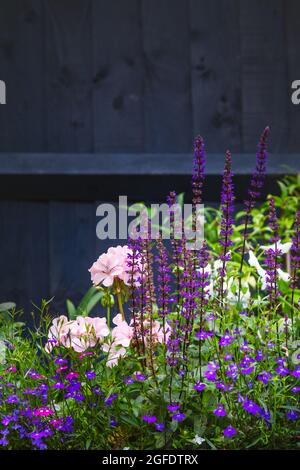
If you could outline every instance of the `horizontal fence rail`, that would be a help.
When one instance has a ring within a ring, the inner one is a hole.
[[[29,200],[38,201],[57,200],[72,201],[117,200],[119,195],[127,195],[129,200],[164,200],[168,191],[175,190],[179,193],[183,192],[190,198],[190,182],[192,170],[192,154],[145,154],[141,153],[123,154],[95,154],[89,153],[81,154],[71,153],[65,154],[49,153],[33,154],[11,153],[0,153],[0,200]],[[276,191],[276,180],[283,175],[300,173],[300,156],[296,154],[270,154],[268,159],[267,176],[263,198],[267,192]],[[224,154],[208,154],[206,168],[206,182],[204,190],[204,201],[219,201],[220,186],[224,163]],[[255,167],[255,154],[233,154],[233,167],[236,196],[237,201],[242,201],[245,196],[250,177]]]
[[[23,154],[21,153],[0,153],[0,175],[100,175],[190,175],[192,170],[192,158],[191,154],[174,153],[170,154],[152,154],[136,153],[128,154],[60,153]],[[269,154],[267,173],[271,175],[293,174],[300,171],[300,154]],[[255,155],[246,153],[232,154],[233,170],[236,175],[250,175],[255,167]],[[219,175],[223,172],[225,154],[207,154],[206,175]]]

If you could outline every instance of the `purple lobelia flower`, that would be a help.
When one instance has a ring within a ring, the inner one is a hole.
[[[205,378],[210,381],[214,381],[213,382],[217,380],[217,376],[216,371],[208,370],[206,370],[204,374]]]
[[[111,417],[110,420],[110,426],[114,427],[118,426],[118,421],[113,417]]]
[[[61,366],[64,365],[68,364],[68,360],[61,358],[63,357],[59,357],[55,359],[54,362],[56,364]]]
[[[267,409],[261,408],[259,412],[259,413],[261,417],[265,422],[268,427],[272,426],[271,425],[271,414],[269,410]]]
[[[0,446],[5,447],[9,444],[9,442],[5,436],[3,436],[0,440]]]
[[[134,379],[133,377],[129,377],[127,378],[126,378],[123,380],[125,384],[128,384],[129,385],[134,383]]]
[[[175,421],[180,422],[184,420],[186,416],[184,413],[176,413],[172,415],[172,420]]]
[[[234,437],[237,433],[236,429],[232,426],[230,425],[224,429],[223,433],[225,437],[230,438]]]
[[[226,333],[219,339],[219,344],[221,347],[228,346],[234,341],[235,337],[230,335],[228,332],[224,332]]]
[[[228,369],[226,372],[226,376],[231,377],[229,378],[236,379],[238,376],[238,368],[237,364],[233,362],[229,364]]]
[[[200,383],[195,384],[193,388],[195,388],[193,389],[199,392],[203,391],[206,387],[206,384],[202,383],[198,382]]]
[[[14,404],[19,403],[19,399],[17,395],[16,394],[12,394],[7,397],[5,401],[6,401],[6,403]]]
[[[201,330],[195,333],[195,337],[201,340],[204,340],[210,337],[214,336],[214,332],[213,331]]]
[[[135,375],[135,379],[138,381],[143,381],[147,379],[147,376],[145,374],[138,372]]]
[[[287,419],[292,420],[297,420],[299,417],[299,413],[294,410],[289,410],[286,414]]]
[[[157,423],[155,426],[156,430],[160,432],[163,432],[165,428],[165,425],[162,423]]]
[[[168,411],[173,413],[179,410],[180,409],[180,405],[176,404],[172,404],[172,403],[168,405],[167,404],[167,409]]]
[[[105,401],[105,405],[108,407],[112,405],[110,404],[112,404],[114,400],[118,398],[118,394],[116,393],[111,394]]]
[[[86,376],[88,380],[92,380],[92,379],[96,378],[96,373],[93,371],[91,370],[86,372]]]
[[[57,389],[64,389],[65,387],[65,385],[61,382],[59,381],[55,383],[52,385],[52,388]]]
[[[272,378],[272,373],[271,373],[267,371],[262,371],[257,377],[257,379],[263,383],[263,384],[267,385]]]
[[[213,412],[215,415],[219,417],[223,417],[227,415],[226,411],[223,405],[218,405],[214,410]]]
[[[150,423],[155,423],[157,421],[157,417],[153,415],[144,415],[142,418],[142,420],[146,422],[152,424]]]
[[[293,372],[292,370],[291,374],[293,377],[300,378],[300,367],[297,367]]]
[[[287,376],[289,373],[289,369],[281,365],[280,366],[276,368],[276,370],[277,374],[283,377]]]
[[[250,414],[255,415],[258,413],[260,413],[261,409],[259,405],[258,405],[254,402],[250,400],[246,400],[243,402],[243,406],[246,411]]]

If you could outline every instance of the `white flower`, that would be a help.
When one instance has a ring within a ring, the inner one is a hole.
[[[192,441],[193,443],[198,445],[202,445],[203,442],[205,442],[205,439],[196,434],[194,439]]]
[[[287,282],[290,280],[290,276],[289,273],[285,272],[279,268],[278,267],[277,271],[279,278],[284,281]]]
[[[264,245],[259,248],[264,249],[262,250],[266,251],[270,249],[275,250],[275,245],[279,251],[280,250],[282,254],[285,254],[289,252],[291,248],[292,244],[292,242],[287,242],[282,244],[280,241],[275,244],[275,243],[271,245],[267,246]]]
[[[1,364],[5,364],[6,356],[6,352],[7,348],[4,341],[1,340],[0,343],[0,362]]]
[[[260,277],[265,278],[266,274],[266,272],[261,266],[258,260],[254,254],[253,251],[250,250],[249,252],[249,256],[248,263],[250,266],[255,267]]]
[[[217,271],[222,268],[223,264],[223,261],[219,259],[215,261],[213,265],[214,267],[215,274],[217,274]]]
[[[278,326],[279,332],[284,332],[287,330],[285,329],[290,330],[292,326],[292,321],[289,317],[287,320],[285,318],[281,318],[278,322]]]
[[[261,266],[258,260],[252,251],[250,249],[249,254],[248,265],[255,267],[259,276],[261,277],[262,285],[262,290],[265,290],[267,286],[267,272]],[[290,278],[289,273],[285,272],[279,268],[278,267],[277,271],[279,279],[283,280],[284,282],[288,282]]]
[[[238,288],[238,284],[237,280],[232,277],[230,277],[226,282],[227,298],[230,303],[234,304],[238,302],[239,299],[242,304],[244,308],[245,307],[247,306],[251,297],[250,291],[248,287],[248,284],[244,281],[242,281],[242,290],[240,293],[240,300],[239,297]],[[231,289],[234,288],[235,286],[235,289]]]

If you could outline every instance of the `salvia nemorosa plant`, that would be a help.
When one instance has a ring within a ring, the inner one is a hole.
[[[5,331],[0,321],[1,355],[4,342],[5,358],[1,356],[0,409],[0,446],[7,448],[52,448],[146,449],[249,448],[293,448],[297,446],[300,384],[299,352],[295,341],[299,337],[300,259],[300,210],[297,211],[291,241],[279,224],[281,214],[274,198],[270,197],[267,224],[256,239],[253,234],[255,207],[260,197],[266,169],[266,145],[269,131],[267,127],[260,138],[255,171],[250,182],[243,226],[235,225],[233,171],[230,151],[226,152],[222,183],[221,204],[213,223],[213,236],[206,219],[204,238],[199,247],[189,245],[175,191],[170,192],[167,199],[170,219],[170,241],[166,242],[162,231],[152,240],[150,212],[146,211],[141,217],[140,231],[132,232],[127,245],[112,247],[98,258],[90,269],[96,295],[102,295],[99,310],[107,308],[107,316],[90,317],[85,309],[55,318],[45,331],[40,327],[31,339],[19,337],[10,323]],[[196,207],[202,203],[206,160],[203,139],[198,136],[195,140],[192,185],[192,229],[197,231]],[[289,272],[284,272],[280,261],[283,254],[290,255]]]
[[[242,277],[246,246],[246,242],[249,234],[248,227],[251,220],[251,214],[256,202],[260,196],[264,183],[266,175],[267,151],[267,139],[270,131],[270,127],[266,127],[263,132],[259,140],[258,149],[256,157],[256,166],[250,182],[250,186],[248,192],[248,196],[244,203],[245,205],[245,213],[243,235],[241,254],[241,258],[239,270],[239,279],[238,298],[240,301],[240,297],[242,285]]]
[[[266,274],[267,272],[266,280],[269,297],[270,304],[273,311],[276,309],[278,299],[281,293],[279,292],[278,283],[278,271],[281,267],[280,258],[283,255],[279,247],[280,238],[279,235],[279,228],[274,199],[270,197],[269,206],[269,224],[272,234],[271,241],[273,244],[266,252],[266,267],[267,265]]]
[[[296,214],[294,229],[295,232],[292,238],[291,255],[291,287],[292,291],[291,298],[292,310],[291,314],[292,326],[294,326],[294,321],[295,299],[295,295],[296,289],[300,289],[300,209]]]
[[[219,242],[222,248],[220,256],[221,266],[219,270],[219,299],[221,310],[223,312],[224,304],[225,289],[226,267],[226,263],[230,260],[231,256],[230,249],[234,243],[231,239],[233,231],[233,222],[234,224],[233,215],[234,208],[233,177],[231,167],[231,156],[230,151],[226,151],[225,166],[223,176],[221,198],[221,212],[220,235],[220,240]]]

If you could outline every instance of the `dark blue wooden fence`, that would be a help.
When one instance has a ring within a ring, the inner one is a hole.
[[[271,126],[270,188],[276,175],[300,170],[300,108],[291,103],[291,82],[300,78],[300,2],[296,0],[2,0],[0,8],[0,77],[7,85],[7,104],[0,107],[0,301],[15,300],[28,311],[31,302],[55,296],[55,308],[62,310],[65,298],[78,299],[89,285],[87,269],[98,254],[106,249],[109,243],[100,243],[95,236],[97,200],[115,200],[119,194],[128,194],[131,199],[161,200],[169,189],[187,190],[191,161],[192,138],[200,132],[205,139],[208,156],[207,200],[216,200],[223,155],[227,147],[234,153],[237,192],[241,200],[249,173],[253,167],[258,136],[265,125]]]

